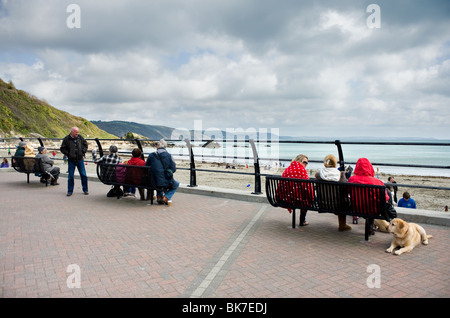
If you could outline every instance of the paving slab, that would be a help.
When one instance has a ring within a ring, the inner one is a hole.
[[[147,205],[150,202],[128,197],[120,199],[106,197],[109,186],[89,179],[89,196],[82,193],[80,180],[75,180],[74,195],[66,197],[67,180],[64,176],[60,178],[60,186],[46,186],[30,175],[30,184],[26,183],[26,175],[10,171],[0,172],[0,298],[154,298],[181,299],[188,304],[196,299],[243,299],[254,300],[312,298],[448,298],[450,294],[450,251],[448,247],[450,227],[436,224],[420,223],[432,237],[428,246],[420,245],[410,253],[396,256],[384,252],[392,240],[391,234],[377,232],[368,242],[364,241],[364,221],[352,226],[352,231],[337,232],[337,215],[308,212],[307,218],[309,226],[292,229],[290,214],[284,209],[271,207],[266,201],[236,200],[229,194],[221,196],[190,192],[185,187],[174,195],[173,206]]]

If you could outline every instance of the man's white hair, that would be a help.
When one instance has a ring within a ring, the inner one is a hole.
[[[157,146],[159,148],[163,147],[161,148],[165,148],[167,147],[167,143],[164,139],[160,139]]]

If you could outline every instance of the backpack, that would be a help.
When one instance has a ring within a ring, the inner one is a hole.
[[[120,183],[124,183],[126,175],[127,167],[123,166],[122,162],[121,164],[120,162],[118,166],[116,166],[115,174],[116,176],[116,182]]]
[[[120,186],[112,186],[110,190],[108,191],[107,196],[108,197],[119,197],[123,196],[123,192]]]

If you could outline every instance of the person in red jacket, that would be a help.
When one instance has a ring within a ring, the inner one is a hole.
[[[309,179],[308,172],[307,174],[306,167],[308,164],[308,156],[301,154],[299,154],[284,171],[280,177],[286,178]],[[309,198],[314,198],[314,193],[313,195],[312,189],[285,189],[283,186],[279,189],[286,195],[292,199],[292,203],[296,200],[304,200],[308,201]],[[300,220],[300,226],[305,226],[309,224],[309,223],[305,221],[306,217],[307,211],[306,209],[301,209]],[[309,191],[309,193],[303,198],[297,196],[301,193],[305,194],[305,191]],[[289,212],[292,212],[291,209],[288,209]]]
[[[138,185],[142,183],[142,176],[145,170],[138,168],[127,167],[125,179],[125,183],[130,184],[134,184]],[[145,166],[145,162],[144,158],[142,151],[138,148],[134,148],[131,152],[131,158],[125,163],[129,166]],[[131,187],[125,188],[124,186],[124,196],[136,196],[136,187]],[[139,193],[141,197],[141,200],[145,200],[144,189],[139,188]]]
[[[375,178],[375,172],[373,167],[370,161],[366,158],[359,158],[356,164],[354,172],[353,170],[354,175],[349,178],[348,181],[350,183],[367,184],[380,185],[384,185],[383,181],[379,180],[380,179]],[[388,212],[391,218],[395,218],[396,214],[395,210],[392,205],[392,201],[386,189],[385,195]],[[370,219],[371,223],[371,231],[373,227],[373,219]]]
[[[133,184],[140,184],[142,181],[142,177],[144,170],[139,168],[127,168],[126,173],[125,182]],[[142,151],[138,148],[134,148],[132,151],[132,157],[128,160],[126,164],[130,166],[145,166],[145,161],[143,157]],[[136,187],[129,187],[124,190],[124,196],[135,196]],[[144,189],[139,189],[141,200],[145,200]]]

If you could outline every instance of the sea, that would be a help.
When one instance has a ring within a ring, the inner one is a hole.
[[[372,140],[349,141],[341,140],[342,151],[345,165],[354,167],[358,159],[362,157],[369,159],[374,167],[376,174],[405,175],[450,177],[450,140],[435,140],[406,141],[401,139],[385,141]],[[333,154],[339,159],[338,149],[333,140],[309,140],[287,141],[278,140],[274,141],[263,141],[255,142],[253,147],[249,142],[237,141],[219,141],[212,144],[216,147],[203,147],[204,141],[197,142],[191,141],[191,146],[196,162],[214,162],[253,166],[256,154],[260,167],[261,173],[269,173],[285,168],[299,154],[307,155],[310,163],[307,168],[315,170],[323,167],[323,158],[329,154]],[[175,146],[168,149],[176,159],[189,160],[189,153],[185,141],[175,142]],[[152,150],[144,149],[144,153]]]

